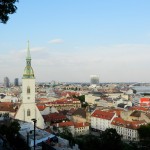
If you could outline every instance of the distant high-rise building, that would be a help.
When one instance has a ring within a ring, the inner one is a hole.
[[[97,75],[91,75],[90,78],[90,84],[93,85],[99,85],[99,76]]]
[[[20,79],[16,78],[14,80],[14,86],[19,86],[19,80]]]
[[[8,88],[10,86],[10,82],[8,77],[5,77],[4,80],[4,87]]]

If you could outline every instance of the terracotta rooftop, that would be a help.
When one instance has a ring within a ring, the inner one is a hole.
[[[46,98],[39,98],[36,100],[43,101],[48,101],[50,99]]]
[[[138,129],[141,125],[145,125],[146,124],[145,120],[135,121],[126,121],[119,117],[116,117],[116,119],[115,117],[111,123],[113,125],[119,126],[131,129]]]
[[[144,111],[148,111],[148,108],[136,106],[132,106],[134,107],[130,107],[129,110],[135,110]]]
[[[71,98],[67,99],[69,98],[63,98],[65,99],[60,99],[53,102],[49,102],[46,104],[72,104],[78,102],[76,103],[80,103],[81,102],[77,99],[75,98]]]
[[[17,108],[16,110],[17,106],[16,108],[15,106],[13,103],[9,102],[0,102],[0,111],[7,111],[12,112],[16,112]]]
[[[47,107],[45,105],[37,105],[37,108],[40,110],[38,111],[42,111]]]
[[[65,91],[66,92],[62,92],[61,95],[62,96],[68,96],[66,95],[71,96],[69,97],[76,95],[74,96],[79,96],[79,93],[77,92]]]
[[[117,116],[120,117],[120,115],[123,110],[121,109],[111,109],[107,111],[110,111],[108,112],[116,113]]]
[[[82,118],[86,118],[86,112],[83,108],[79,108],[75,110],[72,114],[72,115],[77,116],[81,116]]]
[[[59,127],[65,127],[70,126],[74,126],[74,123],[71,121],[66,121],[68,122],[64,122],[58,123]]]
[[[80,123],[69,121],[64,122],[52,124],[56,126],[63,127],[74,126],[75,128],[79,128],[89,126],[89,123],[85,123],[81,122]]]
[[[44,115],[43,116],[45,122],[56,121],[63,120],[67,119],[65,115],[58,113],[50,113],[52,114]]]
[[[99,110],[95,110],[92,114],[91,117],[101,118],[102,119],[111,120],[115,114],[115,113],[104,111]]]
[[[75,122],[74,125],[75,128],[79,128],[89,126],[89,123],[80,122],[80,123]]]

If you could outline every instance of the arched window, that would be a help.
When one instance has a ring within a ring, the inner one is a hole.
[[[28,85],[27,90],[27,94],[30,94],[30,87]]]
[[[28,109],[27,112],[27,116],[30,116],[30,109]]]

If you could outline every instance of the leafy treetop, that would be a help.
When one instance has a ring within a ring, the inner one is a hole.
[[[5,24],[5,22],[6,24],[9,18],[9,16],[7,15],[15,13],[17,9],[17,8],[14,4],[20,0],[0,0],[0,22]]]

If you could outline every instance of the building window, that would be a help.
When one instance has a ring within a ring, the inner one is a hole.
[[[27,94],[30,94],[30,87],[28,85],[27,90]]]
[[[28,109],[27,112],[27,116],[30,116],[30,109]]]

